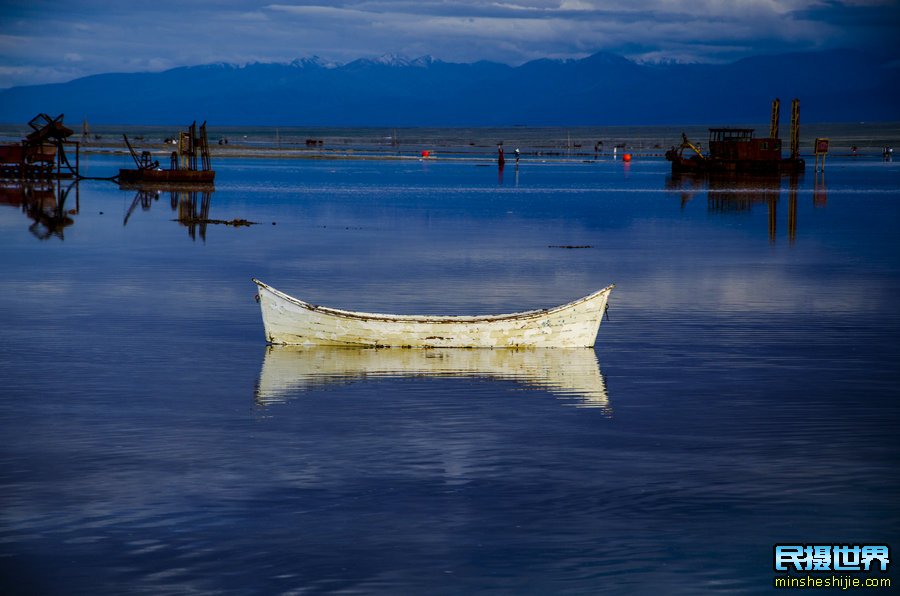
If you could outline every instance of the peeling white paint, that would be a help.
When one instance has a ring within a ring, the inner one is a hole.
[[[267,339],[271,344],[355,346],[359,347],[484,348],[517,348],[521,347],[552,348],[593,347],[613,284],[588,296],[555,308],[502,315],[467,316],[392,315],[347,311],[312,305],[290,296],[254,279],[259,288],[260,305]]]

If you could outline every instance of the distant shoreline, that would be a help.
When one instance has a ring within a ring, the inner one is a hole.
[[[682,131],[701,145],[706,145],[708,126],[704,125],[665,126],[502,127],[430,127],[408,128],[366,127],[209,127],[211,158],[326,159],[421,159],[424,151],[428,151],[428,159],[496,160],[498,144],[502,142],[508,164],[517,147],[524,159],[582,160],[609,159],[627,152],[638,158],[663,156],[667,149],[681,142]],[[832,155],[852,154],[851,147],[857,147],[857,155],[880,154],[884,146],[900,148],[900,122],[805,124],[801,123],[801,154],[811,154],[815,137],[830,138]],[[121,136],[126,133],[137,151],[150,151],[155,159],[165,158],[175,147],[164,141],[176,136],[183,126],[103,125],[76,131],[70,139],[79,142],[81,154],[128,154]],[[27,124],[0,124],[0,144],[19,142],[29,131]],[[754,128],[758,137],[768,134],[768,124],[715,123],[711,126],[726,125]],[[781,135],[783,142],[787,141],[787,123],[782,122]]]
[[[428,150],[428,156],[410,151],[380,151],[368,149],[358,150],[332,149],[308,150],[271,147],[238,147],[223,149],[216,147],[210,147],[211,159],[282,159],[305,160],[364,160],[463,161],[496,162],[498,154],[496,150],[464,151],[445,147],[442,151]],[[609,151],[596,153],[579,151],[570,152],[554,150],[545,151],[530,149],[520,151],[521,159],[529,160],[575,161],[579,162],[618,158],[627,152],[635,157],[664,157],[665,149],[660,148],[644,149],[627,149],[615,152]],[[129,155],[127,149],[111,147],[94,147],[81,145],[80,150],[81,155]],[[151,155],[162,162],[171,153],[168,148],[159,149],[150,148]],[[504,155],[507,164],[515,164],[515,158],[511,150],[507,150]]]

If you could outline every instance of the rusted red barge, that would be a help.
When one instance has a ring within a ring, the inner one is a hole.
[[[126,135],[122,135],[136,165],[136,169],[120,169],[118,179],[120,183],[144,182],[165,183],[203,183],[210,184],[214,182],[215,172],[211,167],[209,148],[205,122],[198,128],[195,121],[184,131],[179,134],[177,150],[171,152],[169,168],[164,170],[158,161],[154,160],[149,151],[142,151],[140,155],[133,148]]]
[[[142,182],[165,183],[214,183],[215,172],[211,170],[205,171],[198,171],[171,169],[144,169],[142,170],[120,170],[118,180],[123,183]]]
[[[43,180],[78,177],[79,143],[67,141],[74,131],[64,125],[62,113],[54,118],[46,114],[42,113],[37,115],[28,123],[32,130],[20,143],[0,145],[0,179]],[[70,164],[65,147],[75,147],[75,165]]]
[[[682,144],[666,152],[666,159],[672,161],[672,174],[702,174],[735,173],[757,175],[797,174],[805,170],[805,161],[799,157],[799,102],[796,98],[792,103],[790,154],[787,158],[782,158],[782,142],[778,135],[778,125],[780,101],[775,99],[772,106],[772,120],[768,137],[754,137],[754,128],[709,128],[708,153],[704,153],[701,147],[693,143],[682,133]]]

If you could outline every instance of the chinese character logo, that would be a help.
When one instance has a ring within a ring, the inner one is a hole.
[[[850,545],[836,544],[813,545],[801,544],[775,544],[774,549],[774,567],[776,571],[786,572],[793,571],[815,571],[864,572],[874,571],[887,572],[890,564],[890,546],[885,544]]]

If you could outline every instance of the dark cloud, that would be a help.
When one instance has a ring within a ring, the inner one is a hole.
[[[599,51],[615,52],[639,60],[723,62],[753,54],[833,47],[860,47],[900,55],[895,27],[900,9],[894,0],[847,0],[843,2],[815,0],[672,0],[665,2],[645,0],[515,0],[487,2],[472,0],[365,0],[311,1],[162,0],[148,3],[125,3],[106,0],[7,0],[0,7],[0,86],[60,81],[98,72],[160,70],[182,65],[216,62],[288,61],[301,56],[317,55],[338,62],[387,53],[415,56],[429,54],[447,61],[469,62],[484,59],[514,64],[541,57],[575,58]]]
[[[896,58],[900,55],[900,2],[892,1],[888,2],[872,1],[849,2],[827,1],[792,13],[791,18],[814,23],[818,23],[832,31],[833,35],[848,45],[888,54]]]

